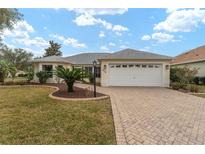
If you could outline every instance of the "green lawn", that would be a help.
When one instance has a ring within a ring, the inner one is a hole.
[[[5,82],[10,82],[14,81],[14,82],[22,81],[26,81],[26,78],[24,77],[18,77],[14,78],[14,80],[11,78],[7,78],[6,77]]]
[[[204,93],[205,93],[205,85],[199,85],[199,92]]]
[[[205,85],[195,85],[198,86],[199,90],[199,93],[205,93]],[[188,89],[189,89],[191,85],[192,85],[194,84],[190,84],[188,85]]]
[[[0,144],[116,144],[115,137],[111,107],[110,100],[98,101],[81,101],[77,102],[63,101],[54,100],[48,97],[48,94],[53,90],[49,88],[36,88],[22,87],[20,88],[0,88]]]
[[[205,98],[205,94],[192,94],[199,97]]]

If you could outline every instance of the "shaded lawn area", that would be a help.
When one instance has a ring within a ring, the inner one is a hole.
[[[192,94],[199,97],[205,98],[205,94]]]
[[[54,100],[48,97],[48,94],[54,90],[50,88],[30,87],[22,87],[20,88],[0,88],[0,144],[116,144],[115,135],[112,116],[111,105],[109,100],[97,101],[78,101],[80,102],[62,101]]]
[[[199,92],[204,93],[205,93],[205,85],[199,85]]]

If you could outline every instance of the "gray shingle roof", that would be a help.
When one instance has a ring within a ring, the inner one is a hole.
[[[99,59],[104,57],[110,54],[108,53],[81,53],[83,54],[79,54],[72,56],[66,57],[65,59],[71,63],[74,64],[92,64],[95,59],[99,64],[98,59]]]
[[[65,59],[65,58],[58,56],[47,56],[49,57],[44,57],[32,60],[34,61],[32,62],[61,62],[68,63],[70,62]]]
[[[166,56],[148,52],[136,50],[130,49],[125,49],[111,54],[109,53],[85,53],[79,54],[72,56],[66,57],[54,56],[44,57],[32,60],[34,61],[32,62],[61,62],[75,64],[79,65],[88,64],[92,64],[95,59],[99,64],[99,61],[97,60],[108,59],[168,59],[172,59],[172,57]]]
[[[131,49],[126,49],[119,51],[112,54],[110,54],[104,57],[100,58],[101,59],[165,59],[169,60],[167,59],[172,59],[172,57],[167,56],[153,53],[142,51]]]

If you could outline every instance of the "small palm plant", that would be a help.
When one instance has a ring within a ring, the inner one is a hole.
[[[56,73],[55,73],[57,77],[64,79],[65,83],[66,81],[67,87],[67,91],[69,92],[73,92],[73,85],[76,80],[78,80],[83,79],[81,78],[88,76],[85,74],[88,74],[84,72],[80,69],[72,69],[61,67],[57,67],[56,69]]]

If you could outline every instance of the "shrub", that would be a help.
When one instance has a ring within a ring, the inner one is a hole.
[[[28,75],[26,74],[18,74],[18,77],[26,77]]]
[[[205,85],[205,77],[200,77],[200,80],[201,84]]]
[[[42,84],[46,83],[46,82],[50,75],[46,72],[44,71],[39,71],[41,72],[37,72],[36,75],[38,78],[40,83]]]
[[[191,92],[195,92],[195,93],[199,92],[199,87],[196,85],[190,85],[190,86],[189,88]]]
[[[28,69],[28,70],[25,77],[26,77],[28,83],[30,83],[31,79],[32,81],[34,77],[34,72],[32,68]]]
[[[171,85],[172,89],[177,90],[182,89],[186,89],[187,85],[187,84],[180,82],[175,82],[171,83]]]
[[[193,82],[198,85],[200,84],[200,77],[194,77]]]
[[[178,82],[175,82],[171,83],[171,85],[172,89],[177,90],[181,89],[180,88],[180,83]]]
[[[185,67],[181,68],[183,67],[175,67],[171,68],[170,72],[170,76],[171,82],[178,82],[182,83],[187,84],[192,82],[196,74],[198,73],[198,69],[191,69],[186,66]]]
[[[89,76],[89,82],[92,83],[93,83],[94,79],[94,77],[92,73],[90,73]]]
[[[80,80],[85,74],[81,69],[73,69],[75,68],[71,69],[62,67],[59,67],[57,68],[55,73],[57,77],[64,79],[64,80],[67,85],[67,91],[69,92],[73,92],[73,85],[76,80]]]

